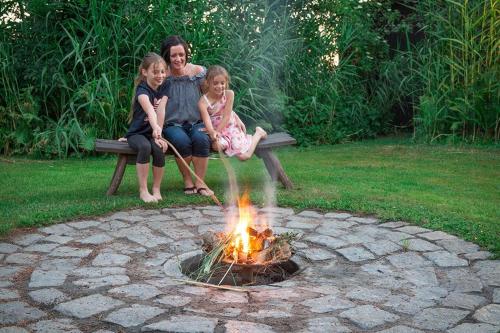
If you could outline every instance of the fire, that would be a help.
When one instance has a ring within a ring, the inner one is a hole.
[[[226,259],[239,263],[253,262],[254,260],[251,258],[252,254],[263,249],[265,240],[262,233],[257,232],[255,228],[256,213],[251,204],[247,191],[238,200],[238,215],[234,219],[233,223],[234,227],[231,233],[231,241],[225,251]],[[264,227],[268,231],[264,234],[271,237],[272,233],[265,225]]]

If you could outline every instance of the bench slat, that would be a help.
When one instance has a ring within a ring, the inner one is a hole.
[[[105,152],[122,154],[135,155],[136,153],[126,142],[122,142],[115,140],[99,139],[95,139],[95,150],[98,152]],[[296,140],[287,133],[282,132],[280,133],[275,133],[271,134],[265,139],[260,141],[256,149],[267,149],[281,146],[292,145],[296,143]],[[171,154],[171,148],[166,154]]]

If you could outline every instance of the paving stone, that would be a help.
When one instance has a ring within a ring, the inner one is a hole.
[[[99,277],[113,275],[125,275],[126,273],[126,268],[122,267],[83,267],[73,270],[71,273],[71,275],[90,278],[93,277]]]
[[[124,327],[129,327],[136,326],[144,324],[147,320],[151,319],[167,311],[157,307],[147,306],[136,304],[134,304],[130,307],[122,308],[111,313],[103,320],[117,324]]]
[[[469,323],[465,323],[451,329],[446,332],[451,333],[496,333],[500,330],[500,326],[495,326],[488,324],[483,323],[475,324]]]
[[[356,217],[354,216],[349,218],[348,217],[347,221],[359,223],[366,224],[374,224],[379,222],[379,220],[375,218],[369,217]]]
[[[158,230],[162,232],[168,237],[175,240],[187,239],[191,239],[195,238],[195,235],[189,231],[184,229],[174,229],[170,227],[167,230],[167,228],[160,230]],[[219,226],[222,224],[216,224]]]
[[[19,266],[13,267],[4,267],[0,266],[0,281],[4,279],[9,279],[11,278],[17,274],[22,271],[23,267]]]
[[[477,295],[472,295],[461,293],[455,292],[450,294],[445,298],[441,304],[447,307],[460,308],[468,310],[473,310],[479,306],[487,303],[487,299],[481,296]]]
[[[494,303],[500,303],[500,288],[496,288],[495,290],[494,288],[492,299]]]
[[[474,318],[480,322],[482,322],[494,325],[500,325],[500,305],[498,304],[490,304],[481,308],[474,313],[473,318]]]
[[[434,241],[439,240],[447,239],[449,240],[456,239],[456,237],[448,234],[441,231],[434,231],[432,232],[419,234],[419,237],[422,237],[428,240]]]
[[[41,270],[49,271],[53,270],[63,272],[68,272],[74,270],[81,263],[81,259],[77,258],[52,258],[45,260],[41,261],[38,268]]]
[[[350,299],[363,301],[368,302],[381,302],[388,299],[387,298],[391,295],[391,291],[387,289],[373,288],[358,287],[350,291],[345,295]]]
[[[332,218],[341,220],[346,219],[352,217],[352,215],[348,213],[327,213],[323,216],[326,218]]]
[[[69,223],[66,224],[76,229],[85,229],[99,226],[101,223],[102,222],[92,220],[89,220],[85,221],[81,221]]]
[[[6,243],[0,243],[0,253],[9,254],[13,253],[19,250],[20,248],[20,247],[14,244]]]
[[[212,318],[207,318],[199,316],[179,315],[175,316],[171,316],[169,320],[165,320],[152,324],[142,327],[141,332],[157,331],[176,332],[182,333],[185,332],[210,333],[213,333],[218,322],[218,319]]]
[[[370,329],[380,325],[393,322],[398,320],[399,316],[386,311],[382,310],[371,305],[363,305],[345,311],[340,314],[340,317],[346,318],[353,322],[360,327],[364,329]]]
[[[113,309],[124,304],[122,301],[114,299],[110,297],[104,296],[100,294],[92,294],[94,295],[87,296],[72,300],[68,302],[62,303],[56,306],[55,309],[65,315],[72,316],[82,319]]]
[[[34,269],[36,270],[32,272],[29,284],[30,289],[31,288],[46,287],[50,287],[59,286],[63,285],[67,277],[67,273],[63,271],[45,271],[38,269]]]
[[[443,285],[450,291],[467,292],[481,292],[483,288],[483,284],[479,278],[468,269],[462,268],[457,268],[445,272],[446,279]]]
[[[10,326],[8,327],[6,327],[0,328],[0,333],[31,333],[25,329],[20,327]]]
[[[108,276],[99,277],[91,278],[86,278],[74,281],[73,282],[74,285],[84,287],[89,289],[93,289],[102,287],[107,286],[117,286],[127,284],[131,281],[127,275],[110,275]]]
[[[29,246],[24,249],[25,252],[38,252],[47,253],[52,252],[55,248],[59,246],[59,244],[55,243],[43,243],[39,244],[34,244]]]
[[[117,219],[125,222],[134,223],[141,222],[145,220],[145,216],[140,216],[131,214],[129,215],[125,215],[118,218]]]
[[[428,232],[431,231],[428,229],[416,226],[405,226],[396,229],[397,231],[409,234],[417,234],[421,233]]]
[[[347,248],[337,249],[336,251],[341,254],[350,261],[353,262],[357,262],[367,260],[375,259],[375,257],[371,253],[364,249],[360,247],[351,247]]]
[[[23,253],[14,253],[9,255],[5,258],[5,262],[9,264],[29,265],[33,265],[34,264],[38,261],[39,257],[38,255]]]
[[[360,244],[372,243],[376,241],[376,239],[371,235],[364,232],[358,232],[360,231],[353,233],[348,233],[339,237],[339,238],[346,243],[343,246],[351,245]]]
[[[215,294],[211,295],[210,300],[211,302],[220,303],[248,303],[248,298],[246,294],[241,292],[224,291],[222,292],[216,292]]]
[[[246,314],[250,317],[259,318],[288,318],[293,316],[289,313],[284,311],[268,309],[261,309],[256,312],[251,312]]]
[[[111,241],[113,238],[104,233],[100,233],[100,234],[93,235],[91,236],[78,241],[79,243],[86,244],[90,244],[97,245],[106,243]]]
[[[295,215],[297,216],[306,217],[321,219],[324,217],[324,214],[319,213],[315,211],[307,210],[305,210],[299,213]]]
[[[282,215],[292,215],[294,214],[294,210],[290,208],[279,207],[271,206],[267,206],[269,207],[264,207],[259,210],[259,212],[268,213],[270,213]]]
[[[112,234],[116,237],[124,237],[145,247],[152,248],[162,244],[169,244],[172,240],[168,238],[154,235],[149,228],[138,226],[133,227],[119,230]]]
[[[72,235],[75,231],[75,229],[65,224],[57,224],[48,227],[40,228],[39,231],[47,234],[54,235]]]
[[[414,236],[410,234],[404,233],[402,232],[385,230],[384,232],[380,232],[376,235],[381,239],[384,239],[392,241],[396,243],[401,244],[403,240],[414,238]]]
[[[71,319],[65,318],[59,318],[61,319],[46,320],[40,321],[29,326],[34,332],[39,333],[81,333],[81,332]]]
[[[251,322],[242,321],[238,321],[228,320],[225,325],[225,333],[253,333],[257,332],[262,333],[273,333],[275,332],[272,327],[264,324]]]
[[[89,249],[75,248],[64,246],[62,246],[55,249],[51,252],[50,251],[49,256],[58,257],[71,257],[82,258],[87,257],[93,251]]]
[[[393,265],[399,268],[409,268],[422,267],[431,265],[431,263],[420,256],[415,252],[405,252],[407,253],[394,254],[385,258]]]
[[[41,318],[46,316],[46,313],[36,308],[32,307],[28,303],[17,301],[12,302],[0,303],[0,325],[15,324],[37,320]]]
[[[176,253],[184,253],[188,252],[195,251],[201,248],[201,240],[196,239],[181,239],[170,243],[169,246],[175,254]]]
[[[0,288],[0,301],[10,300],[17,299],[19,298],[19,294],[17,290],[8,289],[2,288]]]
[[[28,234],[17,237],[13,239],[13,242],[18,245],[23,246],[27,246],[37,242],[46,237],[44,235],[38,234],[34,233],[36,234]]]
[[[65,244],[69,242],[73,241],[74,238],[73,237],[58,235],[54,234],[46,237],[44,239],[45,242],[50,242],[60,244]]]
[[[335,311],[335,310],[346,309],[354,307],[355,305],[354,303],[348,300],[339,297],[335,295],[329,295],[321,297],[312,299],[301,302],[301,304],[305,306],[310,307],[310,311],[316,313],[325,313]]]
[[[296,333],[322,333],[326,332],[333,333],[350,333],[351,331],[349,328],[341,324],[339,320],[335,317],[318,317],[320,318],[315,318],[307,320],[307,328],[299,331]]]
[[[400,294],[398,295],[393,295],[389,296],[388,301],[382,305],[389,307],[394,311],[406,314],[413,315],[420,312],[422,309],[433,306],[437,303],[432,300],[420,299],[415,297],[411,297],[407,295]]]
[[[347,231],[343,229],[338,228],[331,226],[326,226],[324,225],[320,227],[315,231],[321,234],[334,237],[338,237],[343,235],[347,233]]]
[[[204,224],[210,224],[213,222],[209,219],[204,217],[198,218],[194,217],[188,219],[182,220],[183,223],[188,226],[198,226]]]
[[[380,227],[391,228],[398,228],[400,227],[409,225],[408,223],[400,221],[395,221],[397,222],[389,222],[381,224],[379,224]]]
[[[69,299],[65,294],[57,289],[53,288],[48,288],[44,289],[40,289],[29,292],[29,295],[33,301],[46,305],[50,305],[66,301]]]
[[[477,251],[479,252],[469,253],[465,254],[464,257],[469,260],[471,261],[478,260],[483,260],[488,259],[493,256],[493,254],[487,251]]]
[[[365,243],[363,245],[375,254],[380,256],[383,255],[389,254],[400,250],[402,246],[400,246],[395,243],[391,241],[385,240],[379,240],[377,241]]]
[[[154,301],[165,305],[166,305],[174,307],[180,307],[189,304],[191,301],[191,297],[174,295],[168,295]]]
[[[186,286],[178,290],[181,292],[196,295],[206,295],[208,292],[209,294],[210,289],[206,287],[205,287]]]
[[[408,245],[408,250],[421,252],[424,251],[435,251],[442,250],[442,248],[433,244],[433,243],[420,239],[408,239],[406,241]],[[405,241],[399,242],[404,246],[402,242],[406,242]]]
[[[310,248],[306,249],[302,249],[299,253],[308,259],[314,261],[318,261],[336,258],[336,255],[326,250],[319,248]]]
[[[172,212],[172,214],[175,218],[180,219],[200,218],[202,218],[203,217],[200,211],[189,209],[191,210],[183,211]]]
[[[445,239],[436,241],[437,244],[443,247],[450,252],[457,254],[472,253],[474,253],[480,251],[480,247],[478,245],[456,238],[458,239]]]
[[[485,260],[474,263],[473,267],[477,274],[484,283],[491,286],[500,286],[500,260]]]
[[[419,299],[432,300],[440,300],[443,298],[447,297],[449,293],[448,292],[445,288],[439,287],[435,287],[432,286],[428,287],[417,287],[413,289],[415,297]]]
[[[401,276],[407,281],[419,287],[432,286],[437,286],[439,283],[435,272],[434,267],[422,267],[415,269],[403,269]]]
[[[413,325],[419,328],[431,330],[444,330],[456,325],[460,321],[466,317],[470,312],[461,310],[444,308],[428,308],[416,315],[413,321]]]
[[[423,254],[424,256],[432,261],[437,265],[441,267],[451,267],[468,266],[468,262],[465,260],[460,258],[455,254],[445,251],[438,251],[434,252],[428,252]]]
[[[92,260],[92,265],[95,266],[122,266],[128,263],[131,259],[129,256],[120,254],[110,253],[102,253],[98,255],[97,255],[93,261]]]
[[[321,222],[317,221],[313,221],[309,220],[304,222],[296,221],[291,221],[286,224],[286,227],[292,229],[312,229],[316,228],[319,224]]]
[[[121,296],[137,298],[142,300],[146,300],[154,297],[163,293],[155,287],[147,284],[130,284],[128,285],[114,288],[109,290],[108,293],[114,294],[117,296]]]
[[[111,221],[106,223],[101,223],[98,227],[99,229],[110,232],[114,232],[125,228],[129,228],[131,226],[126,223],[120,221],[114,220]]]
[[[304,240],[329,247],[329,248],[336,249],[344,246],[348,244],[343,240],[324,235],[312,235],[304,238]]]
[[[101,250],[101,253],[117,253],[125,255],[138,254],[142,254],[147,252],[147,249],[145,247],[139,246],[134,243],[127,243],[127,244],[115,241],[115,242],[110,243],[108,246]]]
[[[426,332],[416,329],[405,326],[399,325],[381,331],[377,331],[377,333],[424,333]]]

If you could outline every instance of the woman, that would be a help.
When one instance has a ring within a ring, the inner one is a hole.
[[[161,54],[168,66],[166,79],[161,90],[168,98],[163,136],[173,144],[188,165],[193,164],[196,175],[204,180],[208,164],[208,158],[210,150],[210,140],[207,134],[198,109],[198,102],[201,96],[201,85],[207,70],[201,66],[189,63],[190,53],[187,43],[179,36],[170,36],[163,41],[161,47]],[[176,158],[177,165],[183,177],[185,194],[193,194],[197,193],[209,197],[213,192],[206,188],[204,184],[197,179],[192,178],[189,170],[180,159]]]

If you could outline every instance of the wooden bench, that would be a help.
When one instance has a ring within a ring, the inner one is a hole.
[[[278,158],[273,151],[274,148],[295,144],[296,140],[287,133],[281,132],[271,134],[265,139],[260,141],[256,149],[255,154],[264,161],[267,170],[273,181],[279,180],[287,190],[294,187],[285,172]],[[137,156],[134,150],[129,147],[128,143],[115,140],[100,139],[96,139],[95,144],[95,149],[97,152],[112,153],[118,154],[117,164],[106,195],[113,195],[117,190],[121,183],[127,164],[131,164],[135,165]],[[172,149],[168,149],[167,154],[173,155]]]

